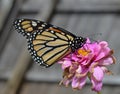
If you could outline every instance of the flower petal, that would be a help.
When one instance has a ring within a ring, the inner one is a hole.
[[[83,77],[87,76],[88,70],[89,72],[88,68],[85,68],[79,65],[78,70],[77,68],[75,76],[79,78],[83,78]]]
[[[86,82],[86,80],[87,76],[80,78],[78,78],[74,77],[72,81],[72,88],[77,89],[82,89]]]
[[[94,78],[98,81],[102,81],[104,76],[104,73],[102,69],[98,66],[94,68],[94,70],[93,74]]]
[[[64,61],[61,60],[61,61],[56,62],[59,64],[63,64]]]
[[[65,60],[64,62],[63,60],[62,67],[63,70],[70,66],[71,66],[71,61],[69,60]],[[61,63],[60,61],[59,63]]]
[[[108,43],[104,41],[103,41],[99,43],[100,48],[102,48],[97,52],[99,52],[97,56],[95,61],[97,61],[106,56],[111,52],[109,47],[107,47],[108,45]]]
[[[93,90],[97,92],[101,91],[102,87],[103,83],[102,85],[102,81],[97,81],[96,78],[95,80],[93,76],[91,76],[92,87],[92,91]]]
[[[80,89],[84,88],[83,87],[86,83],[87,76],[80,78],[79,81],[80,83],[78,87]]]
[[[72,55],[71,59],[75,61],[76,63],[79,59],[76,54],[72,54]]]
[[[105,41],[102,41],[98,44],[102,47],[107,47],[108,45],[109,44]]]
[[[72,88],[78,88],[79,83],[78,78],[74,77],[72,81]]]

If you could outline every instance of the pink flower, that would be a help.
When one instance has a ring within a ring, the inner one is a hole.
[[[64,84],[65,86],[69,86],[67,85],[71,84],[72,88],[77,89],[82,89],[86,82],[87,77],[89,78],[92,84],[92,90],[96,91],[97,92],[101,91],[102,87],[102,81],[105,73],[111,74],[111,73],[106,67],[107,65],[111,65],[111,64],[115,63],[115,58],[111,55],[113,54],[113,50],[112,50],[108,47],[108,43],[104,41],[91,43],[89,39],[87,39],[87,43],[81,48],[79,49],[75,52],[67,56],[58,62],[58,63],[62,64],[62,68],[64,71],[63,75],[63,79],[60,84]]]

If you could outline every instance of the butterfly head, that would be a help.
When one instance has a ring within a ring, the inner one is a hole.
[[[76,37],[72,43],[72,50],[73,52],[79,48],[83,47],[83,46],[86,42],[87,39],[82,37]]]

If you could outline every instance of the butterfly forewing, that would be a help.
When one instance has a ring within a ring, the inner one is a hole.
[[[44,22],[36,20],[24,19],[18,19],[14,21],[14,25],[16,29],[17,29],[20,34],[21,32],[24,36],[28,36],[32,33],[37,31],[38,30],[44,30],[50,27],[52,25],[48,24],[47,24]]]

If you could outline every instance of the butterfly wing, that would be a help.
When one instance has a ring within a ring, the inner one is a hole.
[[[69,46],[68,38],[61,34],[60,33],[54,32],[50,30],[51,31],[44,31],[39,34],[36,35],[33,39],[29,38],[28,45],[30,52],[34,60],[40,64],[47,66],[50,66],[51,65],[57,61],[64,56],[71,52],[71,50]],[[34,34],[33,35],[34,37]]]
[[[15,30],[16,28],[18,32],[27,37],[28,37],[32,34],[30,33],[36,32],[36,30],[44,30],[48,28],[50,27],[48,26],[52,26],[47,24],[47,23],[37,20],[25,19],[16,19],[13,24],[15,28]]]
[[[43,22],[35,20],[23,19],[21,20],[19,19],[15,21],[14,24],[17,30],[18,29],[23,35],[27,36],[28,42],[28,50],[30,51],[32,58],[33,56],[34,61],[40,64],[41,65],[48,67],[55,63],[57,61],[64,57],[66,55],[70,53],[71,51],[70,43],[74,40],[75,37],[76,36],[71,33],[65,30],[58,27],[54,26],[50,24],[47,24]]]

